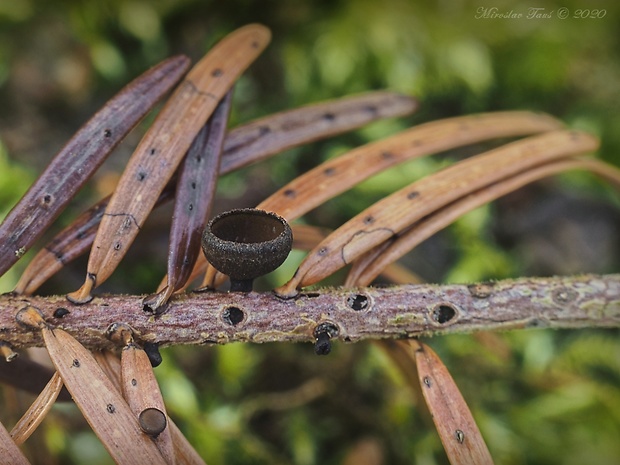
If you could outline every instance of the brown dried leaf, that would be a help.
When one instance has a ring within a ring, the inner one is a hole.
[[[201,250],[201,237],[211,210],[219,173],[222,149],[232,102],[232,88],[220,102],[208,121],[195,138],[179,169],[169,242],[166,283],[157,293],[146,297],[143,301],[144,308],[160,314],[173,293],[185,285],[190,275]]]
[[[0,423],[0,459],[1,463],[9,465],[31,465],[23,453],[15,443],[2,423]]]
[[[166,427],[153,440],[167,463],[175,464],[175,454],[171,436],[170,421],[167,415],[163,399],[149,359],[144,350],[131,343],[123,349],[121,357],[122,389],[123,395],[136,419],[145,409],[156,408],[166,416]]]
[[[168,425],[170,429],[174,448],[177,465],[205,465],[205,463],[170,417]],[[114,353],[107,351],[103,352],[96,352],[94,355],[100,365],[117,388],[118,392],[122,394],[121,377],[121,361]]]
[[[439,172],[415,182],[374,204],[341,226],[310,252],[290,281],[275,291],[282,297],[291,297],[297,294],[297,289],[317,282],[357,259],[361,255],[398,234],[419,220],[470,192],[533,167],[558,159],[596,149],[599,143],[593,136],[577,131],[556,131],[514,142],[455,164]]]
[[[390,240],[383,243],[364,254],[355,261],[345,281],[345,285],[351,285],[368,286],[389,265],[397,260],[416,246],[440,230],[446,227],[468,212],[478,207],[516,190],[523,186],[549,176],[571,170],[587,170],[596,174],[614,184],[620,189],[620,169],[594,159],[575,158],[566,160],[558,160],[533,168],[480,189],[467,193],[462,197],[429,215],[413,225]]]
[[[226,138],[222,157],[221,172],[226,173],[263,159],[273,154],[307,143],[345,132],[365,125],[375,120],[407,115],[417,110],[418,103],[414,98],[389,91],[376,91],[308,105],[302,107],[284,111],[255,120],[232,130]]]
[[[113,384],[118,392],[122,394],[121,371],[121,362],[119,357],[113,352],[107,350],[105,351],[96,351],[91,353],[102,370]]]
[[[182,55],[168,59],[144,73],[122,89],[119,93],[107,102],[66,144],[0,225],[0,235],[3,239],[0,243],[0,275],[4,274],[43,233],[81,187],[92,175],[124,137],[170,89],[186,71],[190,60]]]
[[[275,212],[290,221],[302,215],[371,176],[404,161],[493,138],[528,135],[557,129],[562,126],[560,122],[546,115],[528,112],[500,112],[459,117],[422,124],[382,140],[364,145],[334,159],[328,161],[298,177],[259,204],[257,208]]]
[[[203,59],[194,66],[160,112],[132,156],[106,209],[90,254],[85,283],[79,290],[67,296],[75,303],[84,303],[91,299],[90,291],[106,280],[114,270],[133,241],[165,186],[170,179],[198,132],[205,124],[217,105],[239,76],[258,56],[270,41],[270,32],[265,26],[252,24],[243,27],[228,35],[212,48]]]
[[[445,450],[452,465],[492,465],[493,461],[489,451],[470,411],[456,384],[445,366],[431,348],[426,345],[415,340],[406,341],[409,346],[410,353],[417,366],[418,377],[426,403],[430,411]]]
[[[95,433],[100,439],[116,463],[140,465],[145,463],[165,465],[165,461],[153,441],[140,430],[137,419],[124,399],[87,349],[62,329],[50,329],[44,326],[42,333],[49,354],[65,385],[70,392],[76,404]]]
[[[193,447],[174,422],[170,419],[169,426],[172,436],[172,438],[176,460],[178,465],[206,465],[203,459],[201,458]]]
[[[14,427],[10,433],[14,442],[18,445],[23,444],[34,431],[38,427],[52,407],[62,389],[63,385],[62,379],[57,371],[55,372],[51,379],[30,407]]]

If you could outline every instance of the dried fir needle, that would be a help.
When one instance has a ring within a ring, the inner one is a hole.
[[[469,193],[432,213],[397,235],[392,239],[381,244],[359,257],[353,264],[344,285],[367,286],[391,264],[432,235],[451,224],[465,214],[480,206],[485,204],[535,181],[570,170],[587,170],[610,182],[620,189],[620,170],[604,162],[595,159],[577,158],[569,158],[550,162],[543,165],[534,167],[510,177]]]
[[[15,443],[19,445],[23,444],[40,424],[51,409],[62,389],[63,385],[62,379],[58,372],[54,372],[53,376],[30,407],[13,428],[10,433]]]
[[[176,462],[170,429],[165,426],[168,424],[166,410],[161,392],[153,371],[150,360],[145,351],[131,342],[123,348],[121,356],[121,367],[122,393],[130,408],[137,419],[142,430],[151,436],[167,463],[172,464]]]
[[[206,465],[204,461],[200,456],[175,423],[169,418],[168,420],[168,424],[172,437],[176,460],[178,465]]]
[[[4,425],[0,422],[0,459],[3,463],[13,465],[30,465],[30,463],[23,453],[11,437]]]
[[[425,177],[381,200],[354,217],[335,231],[312,250],[299,267],[293,278],[286,284],[275,291],[280,297],[289,298],[297,295],[299,288],[316,283],[353,261],[363,254],[380,244],[391,239],[417,221],[474,189],[481,188],[534,166],[562,158],[593,150],[598,147],[598,140],[589,134],[576,131],[555,131],[514,142],[457,163],[433,175]]]
[[[239,76],[258,56],[270,41],[270,31],[260,24],[252,24],[243,27],[226,36],[209,51],[204,58],[193,67],[162,109],[134,152],[106,209],[90,253],[85,282],[79,290],[66,296],[74,303],[84,303],[92,299],[91,290],[109,277],[125,254],[153,207],[162,190],[171,177],[196,136],[220,101]]]
[[[115,96],[111,99],[74,135],[54,158],[36,181],[0,225],[0,235],[3,239],[0,243],[0,275],[4,274],[45,231],[67,204],[124,137],[171,88],[182,77],[189,65],[189,58],[182,56],[177,56],[166,60],[143,74],[126,86]]]
[[[332,136],[361,127],[375,120],[409,115],[418,109],[418,101],[412,97],[389,91],[375,91],[312,104],[266,116],[236,128],[226,137],[221,168],[223,174],[263,159],[273,154],[307,143]]]
[[[220,161],[232,100],[232,90],[230,90],[218,105],[216,109],[194,140],[179,170],[169,244],[167,275],[167,283],[161,291],[143,299],[144,308],[160,314],[160,308],[165,305],[174,292],[183,287],[190,275],[201,249],[200,245],[201,235],[210,213],[218,178]]]
[[[34,293],[37,289],[51,277],[69,263],[88,251],[92,245],[100,223],[110,198],[109,196],[98,202],[80,215],[71,223],[57,234],[48,244],[35,255],[22,274],[13,292],[17,294],[29,295]],[[170,182],[164,189],[155,204],[156,207],[163,204],[172,198],[174,194],[174,183]]]
[[[472,115],[441,120],[420,125],[379,141],[367,144],[326,162],[296,178],[259,204],[257,208],[273,211],[291,221],[352,187],[373,175],[408,160],[469,144],[495,138],[527,135],[554,130],[560,128],[562,123],[547,115],[522,111],[524,112],[503,112]]]
[[[172,438],[177,465],[205,465],[205,463],[192,446],[171,418],[167,418],[168,424]],[[108,351],[98,351],[93,354],[98,363],[116,387],[119,393],[123,392],[121,371],[122,371],[120,358],[112,352]]]
[[[100,439],[114,460],[120,464],[162,464],[166,463],[153,441],[141,431],[136,417],[125,400],[102,370],[90,352],[64,330],[43,328],[42,333],[45,345],[54,365],[60,374],[65,385],[71,394],[76,404],[95,433]]]
[[[426,345],[415,340],[404,342],[409,346],[412,362],[416,364],[418,377],[423,394],[449,460],[451,464],[466,465],[493,465],[493,460],[484,440],[469,408],[448,370],[433,350]]]

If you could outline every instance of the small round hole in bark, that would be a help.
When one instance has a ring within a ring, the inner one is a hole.
[[[222,313],[222,318],[227,325],[235,326],[243,321],[245,317],[245,313],[241,309],[237,307],[232,306],[226,308]]]
[[[434,309],[432,313],[432,317],[434,321],[440,324],[445,324],[453,320],[457,313],[456,309],[452,306],[446,303],[444,303],[439,305]]]
[[[355,311],[359,311],[367,309],[369,305],[369,299],[366,295],[362,294],[352,294],[347,299],[347,306]]]

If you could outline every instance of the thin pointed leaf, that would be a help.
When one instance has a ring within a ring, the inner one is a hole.
[[[45,344],[51,359],[78,407],[91,427],[115,461],[120,464],[162,464],[166,463],[159,451],[150,438],[140,430],[137,419],[124,399],[87,349],[62,329],[52,330],[43,326],[42,333]]]
[[[102,370],[113,384],[118,392],[122,394],[121,371],[121,362],[119,357],[115,353],[105,350],[107,351],[96,351],[92,353],[93,356]]]
[[[432,349],[424,344],[413,340],[407,341],[417,366],[418,377],[426,403],[430,411],[445,450],[452,465],[493,465],[493,460],[472,415],[463,397],[446,367]]]
[[[371,176],[405,161],[423,156],[493,138],[528,135],[553,130],[561,127],[561,123],[547,115],[525,112],[500,112],[451,118],[424,124],[417,126],[382,140],[364,145],[334,159],[328,161],[296,178],[264,201],[259,204],[258,208],[275,212],[290,221],[302,215]]]
[[[93,242],[110,197],[108,196],[95,204],[79,216],[70,224],[60,232],[42,249],[35,255],[22,274],[13,292],[17,294],[32,295],[43,283],[69,263],[89,250]],[[174,183],[169,183],[158,198],[156,206],[162,205],[174,197]]]
[[[314,249],[301,264],[293,278],[276,292],[283,297],[295,296],[299,288],[316,283],[350,263],[369,250],[390,239],[427,215],[465,195],[473,189],[478,189],[537,165],[596,149],[599,143],[593,136],[577,131],[557,131],[514,142],[455,164],[433,175],[421,179],[374,204],[340,227]]]
[[[0,243],[0,275],[5,273],[45,231],[80,188],[92,175],[124,137],[170,89],[182,77],[189,65],[189,58],[182,56],[177,56],[164,61],[137,78],[125,87],[100,110],[77,132],[54,158],[45,170],[20,201],[11,211],[0,226],[0,235],[3,239]]]
[[[154,408],[163,414],[166,422],[163,429],[153,440],[168,464],[175,464],[175,457],[169,421],[163,399],[149,359],[145,351],[131,343],[123,348],[121,358],[122,388],[123,396],[137,419],[145,409]]]
[[[339,134],[366,125],[374,120],[407,115],[418,109],[418,102],[411,97],[388,91],[377,91],[313,104],[263,117],[233,130],[226,138],[221,166],[222,173],[229,172],[251,163],[259,161],[274,153],[278,153],[293,147]]]
[[[205,465],[205,463],[192,446],[171,418],[168,418],[170,430],[174,447],[176,461],[178,465]],[[94,354],[97,361],[113,384],[116,386],[119,393],[123,393],[122,382],[122,369],[120,359],[112,352],[107,351],[103,352],[97,352]]]
[[[165,305],[173,293],[183,287],[190,275],[201,249],[201,236],[211,210],[219,173],[220,161],[232,100],[232,89],[224,97],[206,124],[194,140],[179,170],[169,244],[166,284],[161,291],[144,299],[142,304],[158,314],[159,308]]]
[[[107,207],[90,254],[84,285],[78,291],[67,295],[74,303],[88,302],[92,297],[90,293],[92,289],[106,280],[117,266],[142,226],[160,194],[171,177],[196,136],[220,101],[239,76],[258,56],[270,41],[270,32],[265,26],[252,24],[243,27],[228,35],[212,48],[202,60],[194,66],[160,112],[133,154]]]
[[[0,457],[1,463],[9,465],[30,465],[30,463],[23,453],[15,443],[2,423],[0,423]]]
[[[51,379],[30,407],[14,427],[10,433],[14,442],[18,445],[23,444],[40,424],[51,409],[62,389],[63,385],[62,379],[57,371],[55,372]]]
[[[201,458],[193,447],[174,422],[171,419],[169,425],[171,431],[176,459],[178,465],[206,465],[203,459]]]
[[[431,236],[449,225],[468,212],[537,180],[569,170],[581,169],[590,171],[613,183],[620,188],[620,170],[606,163],[593,159],[584,159],[579,158],[554,161],[544,165],[533,168],[506,179],[469,193],[426,217],[398,235],[393,239],[381,244],[360,257],[354,263],[347,277],[345,285],[351,285],[368,286],[390,264],[397,260],[416,246]]]

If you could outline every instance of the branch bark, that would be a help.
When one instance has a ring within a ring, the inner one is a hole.
[[[326,288],[300,293],[296,299],[283,300],[270,293],[231,293],[215,292],[180,295],[172,300],[166,313],[158,317],[145,313],[141,304],[143,296],[111,295],[98,297],[88,304],[74,306],[63,296],[41,297],[6,295],[0,296],[0,339],[16,349],[43,345],[40,332],[17,323],[15,316],[20,309],[30,305],[40,310],[50,327],[65,329],[87,347],[94,349],[112,348],[113,344],[107,338],[108,327],[115,323],[124,323],[133,328],[137,341],[156,343],[162,346],[188,344],[222,344],[232,342],[300,342],[317,341],[317,331],[326,330],[330,338],[350,342],[368,339],[416,337],[487,330],[503,330],[546,327],[555,328],[620,327],[620,274],[544,278],[526,278],[468,285],[410,285],[381,288]]]

